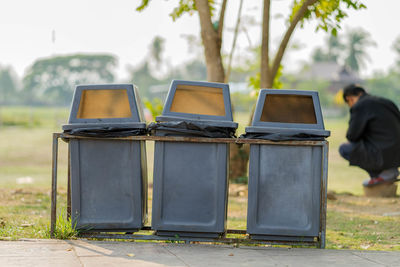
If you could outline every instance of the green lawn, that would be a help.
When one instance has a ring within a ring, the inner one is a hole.
[[[68,108],[38,108],[16,107],[1,107],[0,112],[0,121],[6,126],[0,127],[0,239],[37,238],[48,238],[48,228],[50,209],[51,168],[52,132],[61,132],[61,125],[67,122],[68,114]],[[339,144],[345,141],[345,135],[347,124],[347,118],[341,119],[325,119],[325,127],[332,133],[328,140],[330,144],[329,161],[328,190],[335,191],[338,199],[328,201],[327,240],[327,248],[377,249],[400,250],[398,235],[400,231],[400,217],[390,217],[382,216],[384,212],[399,211],[400,203],[398,198],[386,200],[373,200],[363,197],[361,182],[367,178],[367,174],[356,167],[349,167],[346,161],[341,158],[337,152]],[[243,196],[230,195],[228,209],[228,228],[246,229],[247,197]],[[65,207],[66,191],[67,157],[67,144],[60,140],[59,147],[59,211]],[[147,149],[149,180],[152,181],[154,142],[148,142]],[[235,121],[239,122],[238,136],[242,133],[249,120],[248,114],[236,114]],[[346,192],[356,196],[349,196]]]

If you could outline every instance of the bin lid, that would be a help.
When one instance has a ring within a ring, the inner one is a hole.
[[[267,89],[261,89],[259,95],[251,126],[246,127],[246,133],[266,133],[299,134],[305,134],[316,135],[324,137],[330,136],[330,131],[325,130],[318,94],[318,92],[314,91],[287,90]]]
[[[238,124],[233,121],[231,103],[230,98],[229,85],[224,83],[206,82],[178,80],[173,80],[170,87],[165,103],[162,115],[156,117],[156,122],[175,121],[188,121],[201,122],[211,126],[237,128]]]
[[[63,130],[69,130],[79,128],[104,127],[129,128],[135,128],[142,129],[147,126],[144,120],[143,111],[137,88],[131,84],[102,84],[100,85],[78,85],[75,90],[73,97],[68,124],[62,126]]]

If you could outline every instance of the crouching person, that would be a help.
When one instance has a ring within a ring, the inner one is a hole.
[[[349,127],[346,136],[349,142],[342,144],[339,148],[339,152],[343,158],[349,161],[350,165],[358,166],[369,173],[370,178],[363,182],[363,186],[372,186],[383,183],[396,181],[399,173],[397,168],[400,166],[400,113],[398,107],[391,101],[387,99],[370,95],[360,86],[356,84],[352,84],[344,88],[343,93],[343,97],[350,109],[350,116]]]

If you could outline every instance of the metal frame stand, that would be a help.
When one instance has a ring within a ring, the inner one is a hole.
[[[207,242],[235,244],[237,247],[240,244],[264,244],[287,245],[315,246],[319,248],[325,248],[326,220],[326,213],[327,205],[326,201],[327,187],[328,153],[328,141],[285,141],[275,142],[266,140],[252,139],[214,138],[190,137],[158,136],[131,136],[129,137],[123,137],[107,138],[111,140],[159,141],[178,142],[224,143],[234,143],[238,145],[249,144],[291,145],[296,146],[321,146],[323,150],[323,160],[320,195],[321,193],[319,236],[315,237],[313,241],[302,241],[299,236],[299,241],[254,240],[249,238],[245,230],[230,229],[226,230],[228,235],[240,235],[240,237],[230,237],[224,236],[217,238],[173,237],[158,236],[152,231],[150,226],[143,227],[138,234],[124,234],[96,232],[90,232],[80,233],[79,237],[91,238],[110,239],[150,240],[157,241],[169,241],[190,243],[191,242]],[[103,138],[75,136],[63,133],[53,133],[52,158],[52,178],[51,201],[51,212],[50,235],[53,239],[56,227],[57,199],[57,178],[58,156],[58,141],[61,137],[64,141],[71,139],[101,139]],[[68,179],[67,202],[67,215],[69,219],[71,212],[70,171],[70,157],[68,152]]]

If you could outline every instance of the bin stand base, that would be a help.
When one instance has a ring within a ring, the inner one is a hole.
[[[189,232],[171,231],[156,231],[156,235],[161,236],[178,237],[176,236],[183,237],[193,237],[198,238],[196,237],[205,238],[219,238],[225,235],[224,233],[219,233],[199,232]]]
[[[255,235],[251,234],[249,239],[256,240],[277,241],[293,241],[297,242],[301,241],[308,242],[314,242],[316,238],[317,237],[312,237],[306,236],[308,237],[296,236],[285,236],[267,235]]]

